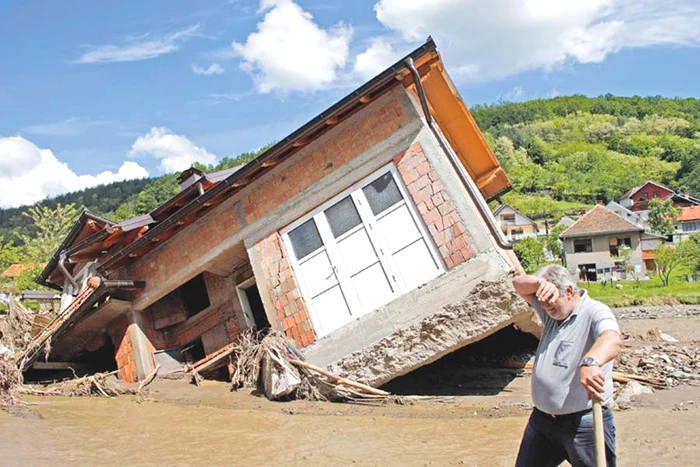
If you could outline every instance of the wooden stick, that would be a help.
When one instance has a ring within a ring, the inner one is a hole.
[[[157,375],[158,372],[161,366],[162,365],[158,364],[150,375],[139,384],[138,388],[138,392],[141,392],[141,390],[153,381]]]
[[[635,381],[643,383],[648,384],[657,388],[663,389],[667,387],[666,382],[660,379],[652,378],[629,374],[622,373],[613,371],[612,376],[613,380],[622,383],[626,383],[631,381]]]
[[[605,435],[603,420],[601,401],[593,397],[592,405],[594,421],[593,421],[595,441],[596,459],[596,467],[606,467],[606,461],[605,440],[604,433]]]
[[[317,366],[295,359],[290,359],[289,362],[297,366],[300,366],[314,371],[335,381],[336,383],[341,384],[359,389],[369,393],[381,396],[388,396],[390,393],[379,389],[343,378],[333,374]]]

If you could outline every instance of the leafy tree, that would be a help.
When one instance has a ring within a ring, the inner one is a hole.
[[[65,206],[59,204],[53,209],[46,207],[32,207],[22,214],[32,220],[33,226],[36,233],[32,236],[25,235],[21,236],[24,243],[26,257],[29,262],[37,264],[47,261],[57,249],[81,212],[73,203]]]
[[[545,240],[535,237],[526,237],[514,245],[513,250],[527,273],[535,273],[539,267],[545,263],[545,257],[544,252],[545,244]]]
[[[700,255],[698,248],[699,243],[696,238],[681,241],[674,246],[661,245],[657,249],[655,255],[655,261],[659,276],[664,286],[668,286],[671,273],[678,269],[688,271],[694,269],[697,265]]]
[[[554,227],[546,238],[546,248],[554,258],[557,258],[562,264],[564,257],[564,248],[559,236],[567,227],[563,225],[559,225]]]
[[[618,249],[618,255],[613,257],[616,262],[620,264],[624,272],[631,277],[635,282],[638,288],[641,284],[641,280],[635,269],[635,265],[631,264],[631,255],[632,251],[630,247],[624,246],[620,246]]]
[[[5,241],[3,237],[0,236],[0,274],[4,271],[11,265],[20,262],[22,254],[21,252],[21,248],[15,246],[14,241],[12,240]]]
[[[670,235],[674,233],[675,229],[675,222],[680,214],[681,210],[673,206],[672,200],[668,199],[663,201],[659,199],[654,199],[649,202],[649,222],[652,230],[663,235]]]

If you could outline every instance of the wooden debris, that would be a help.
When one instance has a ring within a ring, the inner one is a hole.
[[[386,401],[392,398],[390,393],[333,374],[321,368],[303,361],[303,357],[285,335],[276,331],[271,331],[265,338],[254,332],[245,333],[235,347],[232,359],[234,370],[232,378],[233,389],[246,388],[260,388],[269,399],[303,399],[344,402],[370,401]]]
[[[613,380],[622,383],[626,383],[631,381],[635,381],[646,384],[659,389],[664,389],[668,387],[665,381],[660,379],[647,377],[636,375],[617,372],[613,371],[612,374]]]

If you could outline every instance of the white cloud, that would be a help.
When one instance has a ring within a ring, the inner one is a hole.
[[[338,71],[344,67],[348,57],[349,45],[353,32],[351,28],[339,23],[327,29],[323,29],[313,21],[313,16],[291,0],[261,0],[259,12],[265,12],[265,17],[257,24],[257,31],[250,34],[244,43],[233,43],[232,47],[243,59],[241,68],[253,76],[257,90],[262,93],[268,93],[272,91],[313,91],[332,86],[338,77]]]
[[[136,39],[132,38],[128,40],[126,45],[105,45],[93,48],[79,57],[76,62],[88,64],[96,63],[125,62],[145,60],[154,58],[164,54],[169,54],[179,49],[180,43],[190,37],[194,36],[199,28],[199,23],[185,29],[151,39],[149,34],[144,35]]]
[[[185,170],[191,166],[195,161],[204,164],[212,164],[216,162],[216,156],[202,148],[197,146],[184,136],[173,134],[169,129],[161,127],[154,127],[147,134],[137,138],[129,152],[129,156],[150,155],[160,160],[159,168],[165,172],[173,172]]]
[[[391,65],[399,59],[399,54],[393,48],[391,44],[384,38],[378,37],[373,39],[367,49],[356,56],[353,71],[357,75],[364,80],[368,80],[376,75]]]
[[[626,48],[666,45],[700,46],[700,3],[695,0],[671,0],[664,2],[649,0],[493,0],[488,2],[480,0],[381,0],[375,6],[376,17],[384,26],[401,34],[404,40],[415,43],[432,34],[453,73],[472,80],[484,80],[501,78],[523,71],[541,68],[547,70],[568,62],[592,63],[602,61],[610,54]]]
[[[0,207],[4,208],[32,204],[45,198],[102,184],[131,179],[148,177],[148,173],[144,168],[132,161],[124,162],[117,172],[106,171],[96,175],[79,175],[74,172],[64,163],[58,160],[51,150],[39,148],[31,142],[21,136],[13,137],[0,137]]]
[[[197,65],[192,64],[192,69],[194,73],[202,75],[216,75],[223,74],[225,71],[221,65],[217,63],[212,63],[208,68],[201,67]]]

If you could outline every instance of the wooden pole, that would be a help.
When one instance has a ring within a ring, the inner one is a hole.
[[[601,401],[593,397],[592,405],[593,411],[593,422],[595,440],[596,460],[596,467],[606,467],[606,461],[605,438]]]
[[[314,365],[295,359],[290,359],[289,362],[297,366],[300,366],[314,371],[329,378],[337,383],[356,388],[375,395],[384,396],[390,395],[390,393],[385,391],[340,377]]]

